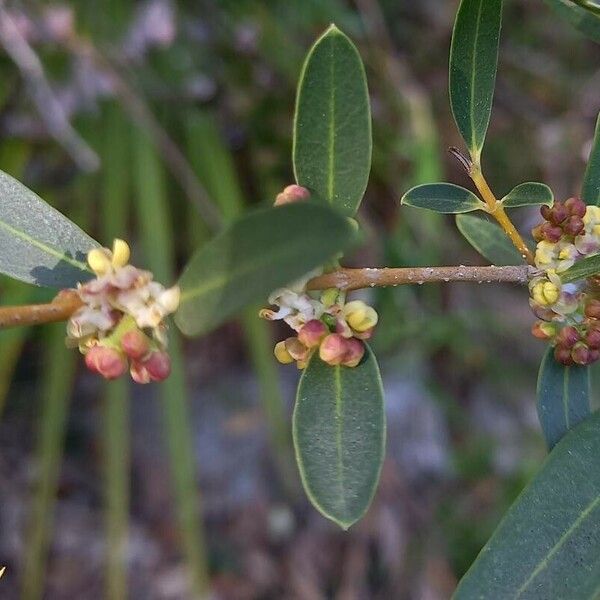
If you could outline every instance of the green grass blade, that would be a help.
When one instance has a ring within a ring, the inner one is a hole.
[[[41,408],[39,440],[36,454],[39,466],[39,475],[32,501],[30,527],[25,546],[26,550],[22,582],[22,599],[27,600],[37,600],[42,599],[45,567],[52,528],[56,493],[62,456],[68,409],[77,357],[74,353],[66,351],[64,341],[64,324],[49,326],[47,334],[44,374],[41,383],[42,408]]]
[[[172,330],[170,334],[170,352],[172,363],[172,372],[170,377],[160,385],[159,391],[162,399],[166,440],[171,466],[180,535],[190,575],[190,584],[194,594],[203,595],[208,589],[207,561],[201,515],[201,497],[196,482],[196,467],[188,403],[189,397],[185,381],[181,346],[176,331]],[[148,139],[141,131],[135,129],[134,160],[135,194],[138,220],[148,266],[154,273],[158,281],[169,285],[173,280],[174,242],[167,202],[163,168],[155,151]]]
[[[129,406],[129,386],[126,378],[105,384],[104,399],[105,404],[103,440],[104,448],[106,531],[107,542],[106,559],[106,597],[110,600],[121,600],[127,597],[127,563],[130,471]],[[101,227],[103,243],[109,246],[114,238],[126,239],[127,222],[131,181],[130,160],[131,153],[127,122],[122,112],[112,104],[104,115],[101,182],[102,191],[101,208]]]
[[[273,342],[270,325],[257,317],[259,307],[252,307],[245,310],[241,319],[247,351],[258,380],[261,405],[269,428],[270,436],[282,483],[291,492],[295,491],[292,447],[290,431],[285,413],[277,366],[273,354]],[[187,145],[191,163],[214,203],[222,213],[224,222],[229,223],[243,212],[244,204],[243,195],[231,154],[224,143],[214,118],[211,114],[196,111],[190,113],[186,121]]]

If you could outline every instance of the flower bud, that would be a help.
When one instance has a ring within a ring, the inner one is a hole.
[[[300,341],[297,337],[289,337],[284,342],[287,352],[292,356],[294,360],[301,361],[306,360],[308,356],[309,352],[308,348],[303,344]]]
[[[378,321],[378,314],[373,308],[360,301],[353,301],[346,304],[343,309],[343,314],[348,324],[355,331],[361,333],[374,327]]]
[[[319,349],[319,356],[323,361],[332,366],[341,364],[345,358],[348,348],[347,344],[348,340],[336,332],[325,337]]]
[[[582,342],[578,342],[573,348],[571,352],[571,357],[575,363],[581,365],[585,365],[589,364],[590,357],[590,353],[588,347]]]
[[[545,237],[543,231],[543,225],[545,224],[540,224],[533,228],[531,231],[532,236],[535,241],[539,242],[546,238]]]
[[[555,360],[561,364],[568,366],[574,364],[571,354],[571,349],[565,347],[561,345],[557,345],[555,348],[554,353]]]
[[[142,363],[144,367],[148,372],[152,381],[163,381],[170,375],[171,369],[171,362],[168,353],[161,351],[156,351],[151,353],[147,359]]]
[[[179,306],[181,294],[179,286],[176,285],[172,287],[165,290],[159,295],[158,300],[159,303],[164,309],[168,314],[175,312]]]
[[[590,348],[589,351],[589,360],[588,364],[592,364],[600,359],[600,349],[594,348]]]
[[[559,227],[550,223],[544,223],[541,227],[542,238],[552,243],[557,243],[561,239],[563,234],[563,230]]]
[[[540,208],[540,213],[543,219],[547,221],[549,220],[551,212],[551,208],[546,205],[542,205]],[[555,207],[557,203],[556,202]]]
[[[354,332],[354,333],[353,337],[358,339],[361,340],[369,340],[372,336],[375,329],[374,327],[373,327],[363,332]]]
[[[560,224],[570,215],[569,211],[565,205],[557,201],[554,206],[549,212],[548,221],[556,225]]]
[[[148,352],[150,348],[150,343],[148,337],[143,332],[138,329],[132,329],[124,334],[121,339],[121,348],[128,357],[133,360],[138,360],[144,357]]]
[[[128,244],[123,240],[119,239],[115,239],[113,243],[112,254],[112,267],[117,268],[123,267],[128,264],[130,257],[130,248]]]
[[[355,367],[359,364],[363,357],[365,352],[365,348],[363,343],[359,340],[355,338],[350,339],[346,340],[346,352],[343,359],[342,364],[347,367]]]
[[[308,348],[313,348],[318,346],[323,338],[329,333],[327,326],[322,321],[317,319],[314,319],[307,322],[298,332],[298,339],[302,344]]]
[[[567,235],[576,236],[583,232],[585,226],[583,220],[578,216],[570,216],[567,220],[563,225],[563,230]]]
[[[587,207],[585,203],[581,199],[576,197],[572,197],[565,201],[564,206],[568,210],[569,214],[581,218],[585,215]]]
[[[310,192],[307,188],[294,184],[288,186],[280,193],[276,197],[274,205],[278,206],[291,203],[310,199]]]
[[[584,310],[585,315],[590,318],[596,319],[600,319],[600,300],[591,298],[587,303]]]
[[[327,308],[333,306],[337,302],[340,291],[336,288],[329,288],[322,293],[320,299],[322,304]]]
[[[274,350],[274,354],[277,360],[282,364],[289,364],[295,361],[291,354],[287,350],[285,341],[280,341],[275,345]]]
[[[146,368],[142,363],[136,362],[132,362],[130,368],[130,375],[132,379],[135,383],[141,384],[145,384],[150,383],[151,379],[150,374]]]
[[[537,321],[532,327],[531,331],[534,337],[542,340],[546,340],[550,339],[554,337],[556,333],[556,325],[542,321]]]
[[[110,253],[104,249],[100,248],[95,248],[90,251],[87,256],[87,262],[94,273],[99,276],[104,275],[110,271],[112,267]]]
[[[585,340],[588,347],[596,349],[600,349],[600,329],[593,327],[589,327],[586,333]]]
[[[558,333],[556,337],[557,343],[567,348],[572,348],[580,339],[579,333],[575,327],[571,326],[566,326]]]
[[[91,348],[85,356],[85,363],[89,370],[99,374],[103,377],[110,380],[115,379],[123,375],[127,368],[127,362],[121,353],[114,348],[100,345],[96,345]]]

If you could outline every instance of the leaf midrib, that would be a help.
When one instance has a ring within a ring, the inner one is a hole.
[[[529,577],[522,585],[517,592],[516,598],[519,598],[537,577],[542,572],[546,569],[555,555],[574,532],[597,506],[600,506],[600,494],[598,494],[581,513],[579,517],[572,524],[538,564]]]
[[[328,175],[327,190],[329,202],[333,204],[335,191],[334,171],[335,167],[335,85],[335,39],[331,38],[331,61],[329,73],[330,81],[330,101],[329,116],[328,139],[328,149],[329,153],[328,160]]]
[[[478,148],[478,145],[476,140],[475,115],[475,92],[476,70],[475,66],[478,48],[480,24],[481,24],[481,17],[483,6],[483,0],[480,0],[477,16],[474,40],[472,55],[471,74],[470,116],[472,141],[471,139],[472,146],[472,150],[476,152]]]
[[[347,516],[347,508],[345,478],[344,474],[345,470],[343,459],[343,414],[342,409],[343,402],[341,372],[342,367],[338,365],[334,367],[335,371],[334,382],[335,397],[336,425],[336,443],[337,465],[340,493],[340,503],[343,511]]]
[[[38,240],[30,236],[23,231],[15,228],[4,221],[0,221],[0,226],[9,231],[9,232],[22,239],[46,253],[77,268],[82,271],[91,272],[86,264],[70,257],[64,253],[62,253]]]

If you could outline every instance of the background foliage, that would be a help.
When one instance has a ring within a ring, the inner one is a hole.
[[[448,597],[546,451],[536,418],[534,373],[544,348],[525,334],[531,322],[524,289],[455,285],[369,291],[384,324],[373,341],[384,373],[389,432],[381,486],[366,519],[345,535],[314,512],[300,493],[298,475],[290,460],[290,410],[296,373],[277,370],[271,359],[273,330],[249,313],[207,337],[182,344],[169,385],[151,391],[103,385],[77,369],[74,356],[63,352],[61,327],[0,332],[0,564],[9,566],[0,584],[10,597],[122,597],[126,588],[132,597],[189,597],[189,589],[210,586],[226,598],[338,595],[342,597]],[[1,29],[0,168],[16,176],[104,243],[119,234],[133,241],[135,262],[152,268],[160,280],[170,282],[193,250],[207,240],[217,221],[228,222],[246,208],[267,205],[292,176],[290,153],[295,87],[306,48],[333,21],[353,39],[365,60],[374,116],[373,173],[359,217],[369,234],[351,260],[356,265],[474,264],[481,261],[454,230],[453,218],[412,210],[397,211],[397,199],[414,185],[440,180],[469,188],[469,182],[444,149],[460,143],[448,104],[447,56],[456,3],[439,0],[391,2],[384,0],[275,2],[130,2],[114,0],[103,9],[82,1],[48,9],[29,2],[6,8],[41,62],[55,99],[75,128],[71,131],[47,102],[39,102],[40,83],[18,64]],[[497,91],[483,162],[492,184],[503,196],[522,181],[546,181],[560,200],[577,191],[598,108],[600,50],[540,2],[506,2]],[[2,304],[42,300],[47,293],[1,279]],[[516,219],[525,230],[537,221],[535,208],[523,208]],[[61,27],[76,33],[75,41],[61,34]],[[458,216],[464,230],[473,216]]]

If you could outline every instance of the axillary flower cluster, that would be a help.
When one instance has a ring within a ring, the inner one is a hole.
[[[600,288],[595,288],[592,282],[586,280],[565,284],[561,283],[560,274],[584,257],[600,252],[600,206],[587,206],[580,198],[571,198],[563,203],[558,202],[551,208],[545,206],[540,210],[544,221],[531,231],[537,243],[535,255],[535,265],[542,273],[530,281],[530,306],[539,320],[531,327],[534,337],[549,341],[554,347],[555,360],[565,365],[588,365],[600,359]]]
[[[297,334],[277,343],[274,349],[275,356],[280,363],[287,364],[296,362],[298,368],[303,369],[312,355],[317,352],[322,360],[331,366],[340,365],[348,367],[356,367],[364,357],[365,349],[363,341],[371,337],[378,320],[377,312],[360,300],[345,302],[344,293],[334,288],[318,293],[304,291],[304,285],[313,274],[289,288],[277,290],[269,298],[269,304],[279,307],[277,311],[270,309],[262,309],[260,316],[269,320],[284,320]]]
[[[153,274],[129,265],[130,249],[126,242],[116,239],[112,249],[100,248],[91,250],[87,256],[88,264],[97,277],[78,286],[76,292],[84,305],[71,316],[67,326],[67,346],[78,348],[85,357],[86,367],[108,379],[115,379],[123,375],[128,369],[133,380],[139,384],[165,380],[169,375],[171,369],[170,358],[166,351],[167,341],[165,318],[179,307],[180,292],[177,286],[167,289],[153,280]]]
[[[348,367],[357,367],[366,352],[363,341],[370,338],[378,321],[378,314],[373,308],[359,300],[346,302],[346,295],[343,291],[333,288],[320,292],[306,291],[306,284],[312,278],[322,273],[323,269],[318,269],[288,287],[276,290],[268,297],[268,302],[278,310],[267,308],[260,311],[259,316],[268,320],[284,320],[297,334],[277,343],[274,349],[274,355],[281,364],[295,363],[299,369],[304,369],[312,355],[317,352],[322,360],[332,366],[340,365]],[[309,189],[293,184],[288,186],[276,197],[275,206],[308,200],[310,195]]]

